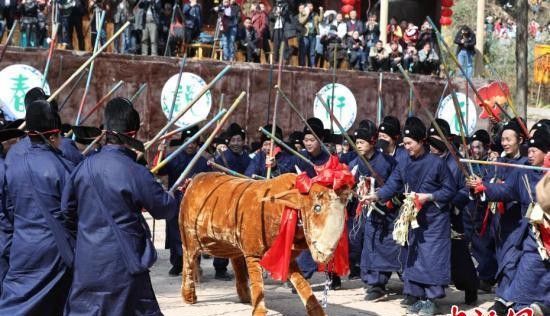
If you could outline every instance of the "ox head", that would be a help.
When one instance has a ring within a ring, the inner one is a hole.
[[[297,225],[302,225],[305,238],[314,260],[319,263],[327,263],[332,257],[342,235],[346,221],[345,207],[349,198],[354,181],[353,175],[346,169],[342,169],[318,172],[318,177],[310,178],[304,173],[297,176],[294,189],[279,194],[271,199],[299,211],[300,220]]]

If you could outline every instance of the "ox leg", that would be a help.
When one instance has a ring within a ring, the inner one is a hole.
[[[256,257],[246,256],[246,262],[250,279],[251,299],[253,310],[252,316],[262,316],[267,315],[267,309],[265,305],[264,294],[264,285],[262,275],[262,270],[259,261],[261,260]]]
[[[195,285],[196,280],[197,282],[197,260],[199,252],[195,249],[184,249],[183,260],[183,268],[182,283],[181,294],[185,302],[185,303],[192,304],[196,303],[197,299]]]
[[[239,296],[240,302],[245,303],[250,303],[251,301],[250,290],[248,284],[248,276],[246,262],[244,256],[239,257],[231,259],[232,266],[235,274],[236,287],[238,296]]]
[[[299,268],[294,258],[293,258],[290,263],[289,271],[291,284],[293,284],[302,302],[306,308],[307,314],[309,316],[326,316],[326,314],[313,293],[309,282],[305,279],[301,273]]]

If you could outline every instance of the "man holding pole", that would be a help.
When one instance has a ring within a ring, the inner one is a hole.
[[[182,245],[181,236],[178,223],[178,216],[166,221],[166,239],[165,248],[170,249],[170,262],[173,266],[169,271],[169,276],[177,276],[181,274],[183,261]],[[167,165],[160,169],[157,174],[161,176],[168,175],[168,183],[170,187],[172,186],[197,152],[199,145],[198,138],[196,141],[188,145],[185,150],[173,159],[169,161]],[[189,178],[198,173],[211,171],[209,166],[207,165],[207,161],[204,157],[200,157],[189,176]],[[170,145],[178,145],[183,144],[186,140],[194,135],[198,130],[197,126],[182,131],[180,140],[176,142],[171,142]],[[160,147],[159,152],[163,149]]]

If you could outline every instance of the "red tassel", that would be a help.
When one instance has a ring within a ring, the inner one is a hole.
[[[548,254],[550,255],[550,228],[547,228],[543,225],[539,225],[539,229],[541,238],[545,248]]]
[[[498,211],[502,216],[505,212],[505,206],[503,202],[498,202],[497,205],[497,209]]]
[[[422,204],[419,199],[418,195],[416,193],[414,196],[414,202],[416,209],[417,207],[417,209],[419,213],[423,205]]]
[[[395,207],[393,202],[391,201],[393,200],[388,200],[385,204],[388,209],[393,209]]]
[[[264,255],[260,262],[263,267],[270,272],[273,279],[285,282],[287,279],[291,256],[291,251],[293,243],[298,216],[297,210],[285,207],[281,220],[279,232],[276,239],[269,250]]]
[[[482,224],[482,226],[480,232],[480,236],[484,236],[486,232],[488,224],[489,215],[490,211],[490,206],[487,206]]]
[[[159,161],[160,156],[160,152],[157,152],[155,155],[154,159],[153,160],[151,169],[152,168],[153,168],[157,166]]]

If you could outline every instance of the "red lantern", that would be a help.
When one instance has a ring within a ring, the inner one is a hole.
[[[441,0],[441,6],[446,7],[452,7],[454,3],[453,0]]]
[[[453,18],[449,17],[442,16],[440,19],[440,24],[446,26],[451,25],[452,23],[452,19]]]
[[[341,13],[345,15],[352,11],[353,9],[354,11],[354,7],[352,5],[346,4],[348,5],[344,5],[341,9]]]
[[[356,1],[354,0],[343,0],[341,1],[343,5],[349,5],[354,6]]]
[[[451,17],[453,13],[452,9],[445,7],[444,6],[441,10],[441,16],[444,17]]]

